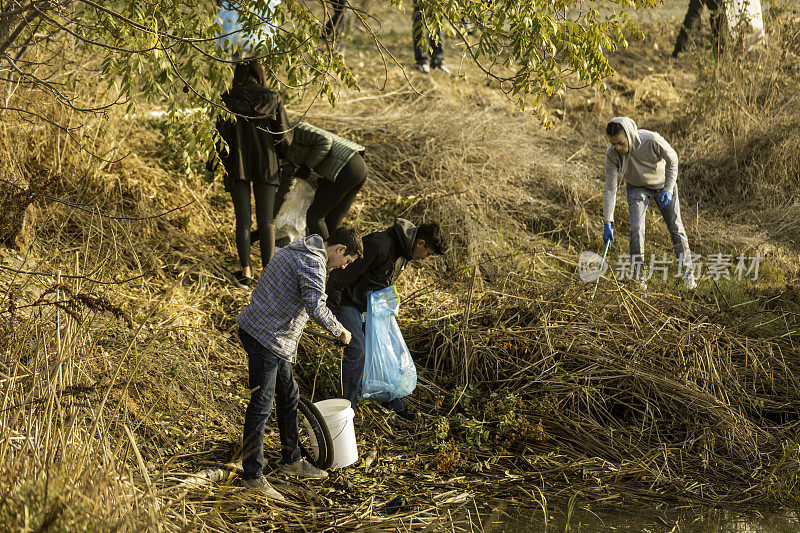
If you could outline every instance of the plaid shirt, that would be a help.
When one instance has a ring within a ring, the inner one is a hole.
[[[321,235],[313,235],[293,242],[277,251],[262,273],[249,303],[237,317],[238,325],[267,348],[291,363],[295,361],[298,342],[310,316],[337,338],[344,328],[326,305],[326,296],[325,292],[327,256]]]

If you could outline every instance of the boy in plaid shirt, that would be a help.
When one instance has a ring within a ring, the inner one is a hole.
[[[262,489],[267,495],[277,499],[283,498],[265,479],[262,472],[264,460],[263,448],[264,426],[271,412],[273,396],[277,395],[276,413],[282,448],[283,465],[280,470],[285,474],[308,478],[323,478],[328,475],[301,458],[297,422],[297,407],[299,400],[299,390],[293,376],[292,365],[295,360],[298,341],[310,316],[345,345],[350,342],[351,335],[334,316],[326,304],[325,284],[327,272],[339,268],[344,268],[364,253],[362,242],[355,230],[341,226],[325,242],[320,235],[312,235],[293,242],[278,251],[264,269],[249,303],[237,317],[240,338],[248,356],[250,399],[245,415],[243,439],[243,482],[245,486]]]

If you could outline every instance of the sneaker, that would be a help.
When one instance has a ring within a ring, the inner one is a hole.
[[[312,465],[305,459],[301,459],[291,464],[284,465],[280,468],[280,472],[286,475],[302,478],[313,479],[324,479],[329,475],[326,471],[319,469]]]
[[[254,479],[242,479],[241,482],[244,487],[250,489],[254,489],[262,491],[267,497],[277,500],[283,500],[286,498],[281,494],[268,482],[264,476]]]
[[[442,71],[443,73],[447,74],[451,74],[451,70],[446,66],[442,64],[438,65],[432,65],[431,69],[438,69]]]
[[[403,495],[399,495],[394,498],[390,500],[384,505],[383,509],[385,513],[390,514],[394,514],[401,511],[405,510],[410,506],[409,501],[407,497]]]
[[[428,74],[431,70],[429,65],[426,63],[416,63],[413,68],[425,74]]]

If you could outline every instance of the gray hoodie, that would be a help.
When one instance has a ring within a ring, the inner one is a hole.
[[[619,154],[611,144],[607,149],[605,156],[605,174],[606,178],[603,194],[603,203],[604,221],[609,222],[613,221],[618,183],[618,176],[622,176],[628,185],[653,189],[665,189],[673,192],[676,183],[678,171],[678,158],[676,152],[660,134],[648,130],[638,129],[634,121],[627,117],[615,117],[610,122],[621,123],[628,138],[629,148],[628,154]]]
[[[310,316],[337,338],[344,329],[327,306],[325,290],[328,258],[322,236],[313,235],[297,240],[278,250],[262,272],[249,303],[237,317],[237,324],[266,348],[289,362],[294,362],[298,341]]]

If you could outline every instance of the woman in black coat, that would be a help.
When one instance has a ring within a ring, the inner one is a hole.
[[[220,150],[220,158],[226,171],[225,188],[232,196],[236,223],[236,237],[237,249],[242,269],[234,274],[237,285],[248,286],[253,278],[250,258],[251,232],[251,186],[256,208],[256,220],[261,242],[262,268],[268,263],[274,253],[274,228],[273,224],[275,195],[281,180],[279,159],[285,157],[292,138],[291,129],[279,94],[267,88],[263,68],[256,60],[238,62],[235,68],[232,87],[221,96],[228,110],[236,116],[236,120],[219,118],[216,125],[221,138],[227,143],[228,151]]]

